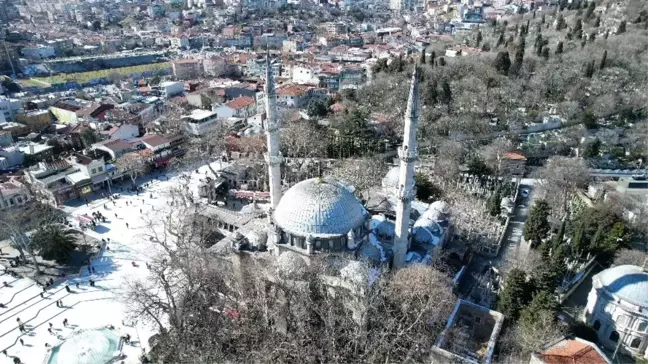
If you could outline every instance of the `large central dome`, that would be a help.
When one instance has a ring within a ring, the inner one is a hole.
[[[346,234],[351,230],[359,227],[365,222],[366,211],[357,198],[345,187],[334,179],[326,179],[316,178],[303,181],[290,188],[281,199],[274,213],[274,218],[277,225],[285,231],[295,235],[306,237],[310,234],[314,237],[327,237]]]

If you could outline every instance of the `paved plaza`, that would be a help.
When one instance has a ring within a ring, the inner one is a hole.
[[[79,216],[97,211],[106,216],[108,222],[100,224],[96,231],[86,230],[87,235],[97,239],[110,239],[108,245],[90,262],[91,270],[84,266],[78,274],[69,276],[45,290],[30,278],[15,278],[7,274],[0,276],[0,312],[0,350],[6,350],[7,356],[0,354],[0,364],[13,363],[13,357],[18,357],[25,364],[43,364],[49,349],[48,345],[55,345],[77,330],[94,329],[112,325],[118,335],[130,335],[132,344],[123,346],[126,364],[138,363],[142,350],[148,350],[148,340],[156,329],[141,322],[130,322],[126,315],[127,307],[122,294],[127,280],[145,279],[148,273],[146,265],[156,252],[155,247],[146,236],[151,227],[150,222],[157,223],[156,230],[162,227],[159,221],[172,208],[168,202],[169,190],[186,184],[197,199],[199,179],[204,178],[208,169],[205,165],[199,171],[173,176],[153,179],[143,193],[112,191],[122,195],[112,202],[106,198],[92,201],[77,208],[65,207],[69,220],[74,220]],[[23,325],[27,332],[21,333],[19,324]],[[89,284],[89,278],[96,282],[93,288]],[[70,321],[66,328],[63,324],[64,318]],[[214,168],[220,167],[216,162]],[[62,306],[56,304],[61,300]]]

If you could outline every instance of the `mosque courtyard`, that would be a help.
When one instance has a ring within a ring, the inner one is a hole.
[[[69,221],[76,221],[77,217],[99,212],[108,219],[94,231],[86,228],[85,233],[93,238],[109,240],[107,246],[89,263],[94,270],[83,267],[79,273],[57,282],[45,291],[30,278],[15,278],[7,274],[0,276],[0,281],[8,283],[0,288],[0,303],[5,306],[0,308],[0,363],[14,363],[16,357],[23,363],[68,364],[103,364],[104,358],[115,350],[114,337],[130,335],[130,344],[123,344],[124,364],[139,363],[139,357],[143,351],[148,351],[148,341],[155,331],[154,327],[141,322],[133,322],[127,316],[127,304],[123,294],[129,280],[146,278],[148,273],[147,264],[153,257],[156,248],[146,235],[153,229],[162,228],[161,218],[173,208],[169,204],[171,190],[185,186],[198,199],[198,186],[209,167],[203,166],[196,172],[172,175],[151,181],[145,191],[141,193],[113,191],[121,194],[119,198],[111,201],[106,198],[95,200],[76,208],[65,207]],[[221,167],[218,162],[211,165],[216,169]],[[92,280],[96,283],[92,287],[88,280]],[[108,326],[111,332],[104,335]],[[69,324],[62,323],[66,318]],[[26,330],[21,333],[20,326]]]

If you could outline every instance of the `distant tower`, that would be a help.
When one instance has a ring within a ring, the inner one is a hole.
[[[404,267],[405,259],[409,243],[409,233],[411,202],[415,199],[414,170],[414,164],[418,157],[418,151],[416,139],[416,133],[418,124],[419,108],[418,71],[417,67],[415,67],[412,77],[411,85],[405,119],[403,144],[398,150],[398,156],[400,160],[400,172],[399,183],[396,189],[396,197],[398,201],[396,209],[396,222],[395,231],[396,235],[393,249],[394,254],[393,267],[398,268]]]
[[[280,150],[279,123],[277,119],[276,98],[273,75],[272,66],[270,62],[269,53],[266,53],[266,80],[265,84],[266,108],[266,124],[267,146],[266,162],[268,163],[269,173],[269,184],[272,209],[276,208],[282,195],[281,176],[280,165],[282,161]]]

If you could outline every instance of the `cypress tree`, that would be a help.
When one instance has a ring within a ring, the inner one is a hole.
[[[565,29],[567,25],[562,14],[559,14],[556,23],[556,30],[560,31],[561,30]]]
[[[432,51],[430,55],[430,65],[434,66],[435,62],[436,55],[435,51]]]
[[[603,70],[606,66],[607,56],[607,50],[605,50],[600,61],[599,69]]]
[[[580,18],[576,20],[573,30],[575,32],[579,32],[577,31],[582,30],[582,21]]]
[[[506,51],[502,51],[497,54],[494,65],[495,69],[500,72],[504,74],[507,74],[510,68],[511,64],[509,53]]]
[[[548,60],[550,51],[549,47],[543,47],[541,56],[546,60]]]
[[[617,34],[621,34],[626,32],[626,21],[624,20],[622,20],[619,25],[618,29],[617,30]]]
[[[559,42],[558,42],[555,53],[558,54],[562,54],[563,52],[563,42],[561,41]]]
[[[601,22],[601,20],[600,16],[597,16],[596,20],[595,21],[593,26],[595,27],[599,27]]]
[[[420,63],[421,65],[425,65],[426,63],[426,53],[425,49],[423,49],[420,56]]]
[[[496,47],[499,47],[504,44],[505,40],[504,42],[504,33],[502,32],[499,37],[497,42]]]
[[[503,289],[500,294],[497,307],[499,312],[503,313],[507,319],[510,319],[515,322],[519,316],[520,311],[530,302],[532,293],[526,278],[526,273],[520,269],[514,268],[509,271],[505,281]]]
[[[588,7],[584,16],[586,20],[587,19],[590,19],[594,13],[595,7],[596,6],[593,0],[588,3]]]
[[[548,234],[550,230],[550,226],[548,220],[550,209],[548,203],[544,200],[537,200],[533,206],[523,228],[523,233],[525,240],[529,241],[532,246],[537,246]]]
[[[478,32],[476,36],[476,47],[478,47],[481,43],[483,39],[483,37],[481,31],[478,31]]]

